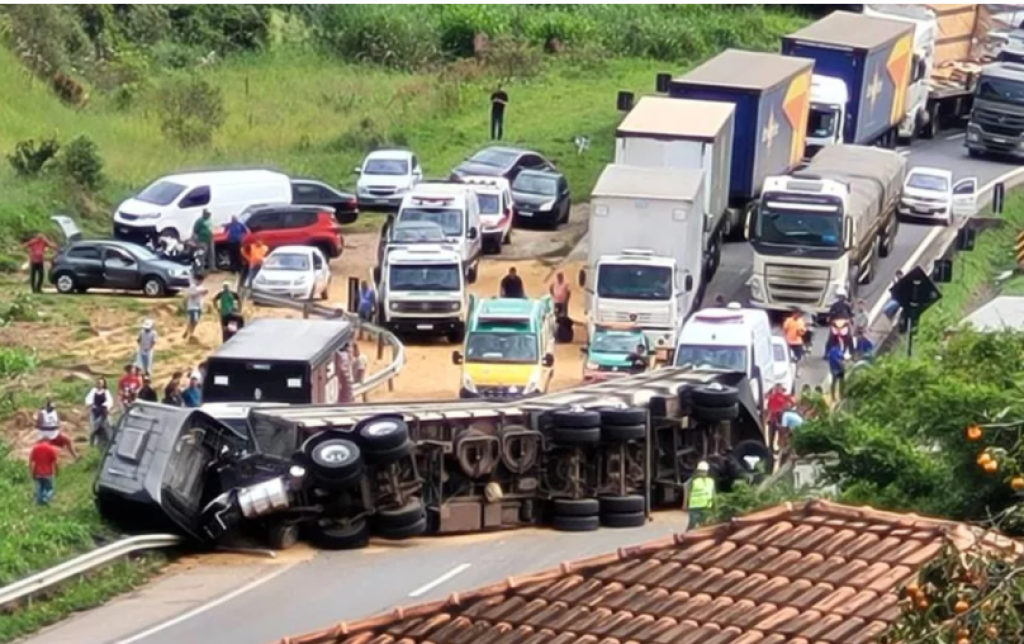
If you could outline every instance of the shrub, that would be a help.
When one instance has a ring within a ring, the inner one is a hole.
[[[220,89],[199,77],[173,79],[164,84],[157,93],[158,109],[162,132],[168,139],[184,148],[194,147],[208,144],[212,140],[214,132],[225,123],[226,115],[223,97]]]
[[[16,144],[14,152],[7,157],[16,174],[25,177],[33,177],[39,175],[51,160],[57,156],[60,146],[53,136],[38,143],[32,139],[21,141]]]
[[[535,76],[541,72],[543,60],[540,48],[524,40],[504,35],[492,40],[489,47],[483,55],[484,65],[501,80],[506,81],[516,78],[527,78]]]
[[[0,378],[13,378],[27,373],[35,368],[36,364],[36,358],[34,354],[19,348],[9,347],[0,347]]]
[[[64,148],[60,161],[60,168],[63,174],[77,185],[91,191],[97,190],[104,184],[103,161],[99,153],[98,146],[90,139],[83,135],[74,139]]]

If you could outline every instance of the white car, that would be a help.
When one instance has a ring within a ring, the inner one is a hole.
[[[796,377],[795,368],[789,348],[784,338],[772,335],[772,341],[774,372],[774,383],[782,385],[786,393],[791,395],[794,393]]]
[[[511,189],[509,181],[502,177],[478,176],[464,176],[459,181],[470,184],[478,199],[479,203],[484,252],[500,254],[504,244],[510,243],[513,219],[513,206]]]
[[[383,149],[371,152],[366,156],[360,166],[354,170],[359,176],[356,187],[358,205],[360,209],[373,210],[396,210],[400,205],[404,196],[422,180],[422,170],[415,154],[411,151],[400,149]]]
[[[919,166],[910,169],[905,179],[901,198],[898,208],[899,215],[903,218],[923,219],[942,222],[946,226],[951,225],[954,216],[967,217],[972,215],[975,207],[978,182],[976,178],[967,178],[954,182],[952,171],[940,168]]]
[[[253,282],[253,292],[304,299],[328,299],[331,282],[331,272],[329,263],[319,249],[305,246],[283,246],[274,250],[268,255]]]

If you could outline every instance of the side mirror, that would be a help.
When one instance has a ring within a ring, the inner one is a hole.
[[[543,357],[542,364],[543,367],[549,368],[554,366],[555,359],[553,354],[548,353]]]
[[[692,275],[686,275],[684,281],[684,290],[688,293],[692,291],[694,286],[694,281]]]
[[[455,365],[460,365],[464,362],[463,355],[457,349],[452,352],[452,363]]]
[[[468,231],[467,236],[468,240],[473,240],[477,239],[479,232],[477,228],[473,227]]]
[[[353,173],[356,174],[361,174],[361,167],[356,167],[353,169]]]
[[[586,273],[585,269],[580,269],[578,276],[578,283],[581,288],[585,288],[586,284]]]

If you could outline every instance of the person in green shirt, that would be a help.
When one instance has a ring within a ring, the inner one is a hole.
[[[222,341],[226,342],[241,325],[241,305],[239,296],[231,290],[229,282],[224,282],[222,289],[214,298],[213,302],[216,307],[220,317],[222,332]]]
[[[686,507],[688,514],[688,529],[694,529],[700,526],[714,506],[716,497],[715,480],[711,477],[709,464],[705,461],[700,461],[686,489]]]
[[[204,266],[211,271],[215,266],[215,258],[213,241],[212,220],[212,216],[209,210],[204,210],[200,218],[196,220],[192,232],[192,238],[194,243],[204,250]]]

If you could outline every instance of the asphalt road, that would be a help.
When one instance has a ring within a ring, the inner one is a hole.
[[[136,627],[134,631],[77,632],[78,641],[154,644],[213,641],[223,644],[265,644],[281,637],[324,627],[339,621],[361,618],[399,606],[435,599],[514,576],[551,567],[561,562],[596,554],[684,529],[682,514],[668,513],[642,529],[619,531],[608,530],[582,535],[533,530],[459,538],[425,540],[372,548],[358,552],[320,553],[313,560],[282,568],[231,593],[210,597],[209,607],[182,608],[174,619]],[[967,158],[960,136],[919,143],[909,155],[911,164],[950,167],[958,178],[976,175],[981,186],[1020,166]],[[893,254],[879,262],[877,277],[859,293],[874,309],[882,301],[895,273],[917,257],[923,241],[932,241],[932,226],[902,224]],[[749,247],[742,243],[727,246],[719,274],[708,291],[710,298],[720,292],[731,300],[745,301],[751,258]],[[802,380],[820,382],[825,372],[821,359],[823,337],[802,370]],[[97,619],[101,624],[117,622],[118,601],[98,610],[109,611],[109,619]],[[64,641],[50,634],[29,640],[34,644]],[[163,614],[177,614],[168,608]],[[74,631],[74,621],[66,626]]]

